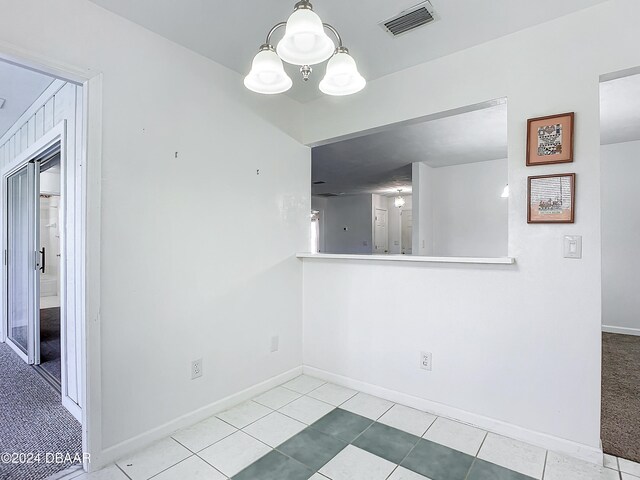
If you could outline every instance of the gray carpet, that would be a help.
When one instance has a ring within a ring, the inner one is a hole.
[[[81,426],[69,412],[62,406],[60,397],[33,368],[22,361],[8,345],[0,342],[0,452],[41,453],[42,462],[29,464],[8,464],[0,463],[0,480],[40,480],[72,466],[68,463],[48,463],[44,461],[46,452],[63,452],[72,455],[81,454]]]
[[[640,337],[635,336],[603,333],[602,397],[602,440],[604,452],[613,455],[640,463]]]

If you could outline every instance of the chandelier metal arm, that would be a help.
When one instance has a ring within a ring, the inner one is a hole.
[[[342,39],[339,33],[336,28],[335,28],[329,24],[323,22],[323,26],[330,31],[335,35],[338,42],[338,48],[342,48],[343,46]]]
[[[285,27],[287,23],[285,22],[281,22],[277,24],[269,31],[269,32],[266,38],[266,42],[264,42],[268,45],[271,45],[271,38],[274,33],[281,27]]]

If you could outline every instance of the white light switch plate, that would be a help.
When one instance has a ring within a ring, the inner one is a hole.
[[[582,258],[582,236],[564,236],[563,248],[564,258],[571,258],[578,259]]]

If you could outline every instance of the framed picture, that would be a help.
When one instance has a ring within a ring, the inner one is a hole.
[[[528,223],[574,223],[575,205],[575,173],[537,176],[528,177]]]
[[[573,144],[574,122],[574,112],[558,115],[529,119],[527,123],[528,128],[527,141],[527,154],[526,165],[530,166],[573,162]]]

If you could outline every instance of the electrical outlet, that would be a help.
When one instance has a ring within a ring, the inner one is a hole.
[[[271,352],[273,353],[278,351],[279,349],[279,336],[273,336],[271,339]]]
[[[203,361],[202,359],[198,359],[193,361],[192,360],[191,371],[191,379],[195,379],[203,376]]]
[[[420,355],[420,368],[426,370],[431,371],[432,369],[432,353],[430,352],[421,352]]]

